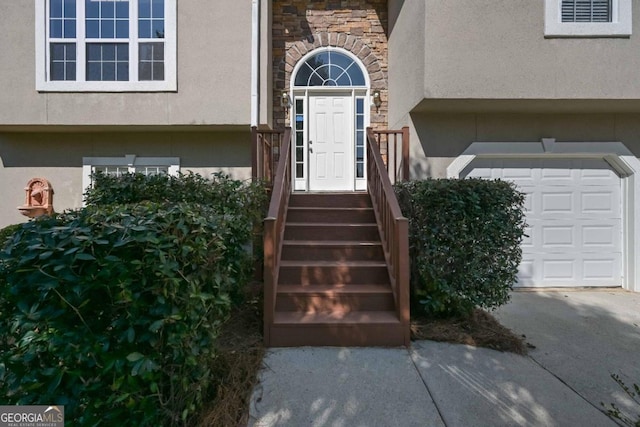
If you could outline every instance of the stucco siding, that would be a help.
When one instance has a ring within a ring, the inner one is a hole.
[[[600,100],[625,100],[624,111],[640,111],[640,80],[637,75],[640,68],[640,39],[636,35],[640,19],[640,8],[635,6],[633,20],[634,34],[629,38],[544,38],[544,0],[396,0],[390,2],[391,17],[397,16],[390,35],[390,57],[391,123],[415,108],[415,94],[421,94],[423,99],[418,111],[437,111],[441,100],[452,101],[445,107],[451,110],[468,111],[465,100],[515,100],[502,111],[527,111],[531,107],[526,100],[595,100],[588,108],[592,111],[613,112],[620,111],[615,104],[596,104]],[[493,108],[488,104],[479,105],[480,110]],[[423,59],[422,66],[416,63]]]
[[[507,143],[530,142],[539,142],[543,138],[553,138],[562,142],[621,142],[638,157],[640,153],[640,114],[434,114],[418,113],[411,115],[411,173],[413,178],[423,178],[427,177],[442,178],[446,177],[446,168],[474,142],[503,142]]]
[[[128,154],[134,154],[139,157],[179,157],[181,173],[191,171],[207,176],[219,171],[227,173],[237,179],[251,179],[250,135],[248,129],[242,132],[117,132],[71,133],[64,132],[48,133],[0,133],[0,228],[12,223],[23,222],[27,219],[18,212],[17,207],[24,203],[24,187],[31,178],[41,177],[50,181],[55,192],[54,207],[56,211],[80,207],[82,203],[82,157],[122,157]]]
[[[423,80],[425,71],[425,24],[425,2],[421,0],[389,0],[390,33],[389,38],[389,121],[390,128],[399,128],[405,125],[406,114],[410,111],[425,97]]]
[[[0,1],[0,22],[5,34],[5,40],[0,45],[0,90],[0,125],[103,125],[108,124],[131,125],[192,125],[197,124],[246,125],[250,124],[251,15],[251,3],[232,0],[192,0],[179,2],[177,17],[178,46],[177,51],[177,92],[153,93],[38,93],[35,88],[36,75],[35,40],[35,10],[34,1]]]

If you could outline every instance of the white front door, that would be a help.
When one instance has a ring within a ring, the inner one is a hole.
[[[308,143],[309,155],[309,191],[354,191],[353,128],[354,119],[353,114],[352,96],[330,94],[326,95],[309,95],[309,139]]]

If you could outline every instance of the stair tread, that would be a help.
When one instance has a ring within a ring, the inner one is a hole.
[[[379,241],[374,240],[370,241],[363,241],[357,240],[353,241],[333,240],[324,241],[318,240],[284,240],[282,245],[305,246],[329,246],[327,247],[336,246],[380,246],[383,244]]]
[[[299,294],[322,294],[326,295],[337,294],[346,294],[355,293],[359,294],[382,293],[392,293],[391,287],[387,284],[352,284],[348,285],[342,284],[332,284],[328,285],[279,285],[277,289],[277,294],[290,294],[294,293]]]
[[[317,226],[340,227],[361,227],[365,226],[368,227],[377,226],[376,222],[354,223],[341,223],[319,222],[286,222],[285,227],[291,226],[300,227]]]
[[[372,211],[374,207],[343,207],[337,206],[333,207],[317,206],[318,207],[312,206],[291,206],[287,209],[292,210],[299,210],[303,211],[316,210],[326,211],[327,210],[346,210],[367,211]]]
[[[274,321],[274,325],[289,325],[293,326],[300,325],[325,324],[401,324],[394,311],[360,311],[340,312],[336,311],[331,313],[321,312],[279,312],[275,312]]]
[[[387,267],[386,261],[372,261],[368,260],[348,261],[324,260],[281,260],[280,266],[289,267],[332,267],[336,266],[359,267]]]

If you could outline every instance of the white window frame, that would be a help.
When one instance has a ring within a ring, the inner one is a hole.
[[[545,0],[545,22],[544,37],[629,37],[632,33],[632,0],[612,0],[611,6],[612,22],[589,22],[585,23],[567,22],[562,22],[561,8],[562,0]]]
[[[129,81],[84,81],[86,64],[85,52],[86,40],[85,33],[84,0],[78,0],[76,16],[77,26],[76,49],[77,81],[52,81],[48,79],[50,49],[48,31],[48,8],[49,0],[35,0],[35,14],[36,90],[42,92],[177,92],[177,0],[165,0],[165,38],[155,40],[164,43],[165,80],[161,81],[138,81],[138,54],[139,44],[136,31],[130,31],[130,37],[124,42],[130,44],[129,55]],[[130,0],[130,28],[137,27],[138,15],[137,0]],[[102,43],[120,43],[119,39],[101,39]],[[149,42],[155,41],[149,38]]]
[[[169,176],[177,176],[180,171],[180,157],[138,157],[133,154],[128,154],[122,157],[83,157],[82,183],[83,195],[92,184],[91,177],[96,167],[102,167],[106,166],[117,167],[127,167],[129,173],[136,173],[136,168],[145,167],[167,167]]]

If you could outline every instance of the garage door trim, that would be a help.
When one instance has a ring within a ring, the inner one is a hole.
[[[545,139],[540,142],[474,142],[458,157],[447,167],[447,177],[452,178],[459,178],[461,174],[472,161],[478,158],[520,159],[527,158],[567,158],[571,159],[592,158],[604,159],[621,177],[622,187],[622,216],[623,240],[622,244],[623,252],[622,256],[623,288],[633,291],[640,292],[640,228],[640,183],[636,182],[640,171],[640,162],[622,142],[558,142],[553,139]]]

